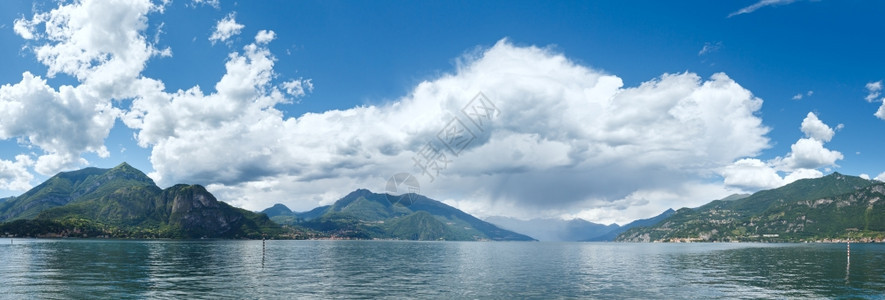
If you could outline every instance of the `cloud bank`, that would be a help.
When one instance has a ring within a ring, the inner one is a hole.
[[[22,82],[0,86],[0,139],[18,139],[43,151],[32,160],[27,154],[0,163],[0,188],[24,188],[31,179],[28,167],[45,174],[87,165],[82,153],[109,154],[103,143],[118,117],[134,134],[139,146],[150,149],[151,175],[159,184],[196,183],[207,185],[221,200],[256,211],[282,202],[299,211],[330,203],[358,187],[382,192],[387,179],[398,172],[410,172],[420,179],[421,192],[478,215],[582,217],[597,222],[624,222],[653,215],[672,207],[693,206],[743,190],[778,186],[795,179],[822,175],[816,168],[834,166],[843,154],[823,147],[836,133],[810,112],[800,127],[805,136],[797,141],[786,156],[764,162],[754,157],[769,146],[768,129],[757,114],[764,102],[722,72],[705,78],[692,72],[664,74],[635,86],[624,86],[622,78],[570,60],[565,54],[543,47],[517,45],[505,39],[460,57],[454,70],[418,84],[406,95],[387,103],[287,116],[278,106],[300,100],[315,88],[310,78],[288,78],[274,69],[276,59],[267,46],[277,37],[272,30],[260,30],[247,45],[233,49],[224,62],[225,71],[210,93],[196,86],[168,92],[162,78],[147,78],[141,73],[151,57],[172,55],[171,49],[158,49],[144,37],[149,13],[162,13],[163,8],[146,1],[127,3],[82,1],[15,22],[14,31],[23,38],[41,44],[32,48],[39,61],[48,66],[48,77],[62,73],[77,78],[78,86],[51,87],[39,76],[24,72]],[[231,13],[217,23],[209,41],[227,43],[244,28]],[[474,101],[480,93],[494,111],[481,120]],[[436,158],[435,168],[418,168],[429,153]]]
[[[737,158],[755,155],[768,146],[767,129],[755,114],[763,102],[724,74],[718,73],[705,80],[692,73],[666,74],[635,87],[624,87],[620,78],[573,62],[560,53],[533,46],[519,47],[503,39],[488,49],[462,57],[456,71],[419,84],[410,94],[385,105],[372,105],[285,118],[274,106],[290,100],[283,95],[292,85],[272,85],[274,58],[259,40],[243,48],[242,53],[232,53],[226,65],[227,72],[216,85],[217,93],[205,94],[197,87],[174,93],[164,93],[159,82],[144,87],[122,119],[137,132],[139,144],[151,148],[151,161],[156,171],[152,176],[163,184],[185,181],[212,183],[209,188],[235,203],[255,210],[282,201],[302,210],[336,199],[351,189],[363,187],[379,189],[389,176],[401,171],[411,171],[422,180],[422,191],[478,213],[525,214],[541,209],[549,214],[598,214],[600,209],[610,216],[631,206],[650,204],[659,195],[679,195],[687,191],[710,191],[694,187]],[[429,175],[414,167],[414,158],[459,115],[462,108],[481,91],[501,112],[481,128],[471,127],[475,138],[458,153],[449,152],[446,168]],[[664,202],[649,209],[656,213],[670,205]]]

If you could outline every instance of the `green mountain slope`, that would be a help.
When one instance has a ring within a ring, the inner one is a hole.
[[[324,206],[317,207],[309,211],[303,212],[294,212],[295,216],[303,220],[311,220],[316,219],[323,216],[326,212],[331,206],[328,205]]]
[[[777,189],[761,191],[745,198],[734,200],[717,200],[695,209],[683,208],[655,226],[630,229],[617,237],[619,241],[801,241],[843,238],[850,236],[885,237],[885,211],[882,194],[884,183],[835,173],[821,178],[800,180]]]
[[[288,207],[282,204],[277,203],[273,206],[262,211],[260,212],[263,213],[269,217],[282,216],[295,216],[295,213],[291,211]]]
[[[14,201],[6,201],[0,205],[0,222],[18,219],[31,219],[44,210],[65,205],[69,203],[99,198],[107,195],[122,187],[135,186],[155,186],[154,182],[138,170],[124,163],[112,169],[88,168],[76,171],[59,173],[21,196],[16,197]]]
[[[266,215],[274,222],[278,224],[292,224],[296,223],[300,220],[296,213],[291,211],[287,206],[278,203],[273,206],[260,212]]]
[[[89,168],[77,171],[61,173],[22,195],[0,205],[0,220],[9,222],[0,226],[0,233],[8,233],[33,236],[35,234],[65,236],[72,235],[128,237],[215,238],[257,238],[267,234],[280,234],[284,231],[264,215],[238,209],[218,200],[200,185],[177,185],[164,190],[156,186],[153,181],[142,172],[124,163],[112,169]]]
[[[454,230],[442,222],[426,211],[418,211],[411,214],[393,220],[387,228],[390,235],[395,238],[409,240],[471,240],[472,236],[468,233],[464,231]]]
[[[293,213],[297,216],[288,225],[297,225],[321,232],[333,237],[364,239],[380,238],[387,239],[435,240],[534,240],[527,236],[499,228],[452,207],[420,195],[411,195],[415,202],[407,207],[400,204],[391,204],[386,194],[378,194],[361,188],[351,193],[329,206],[325,206],[303,213]],[[274,216],[275,220],[283,220],[278,216]]]

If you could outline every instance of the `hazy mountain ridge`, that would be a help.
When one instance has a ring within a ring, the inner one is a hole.
[[[541,241],[581,241],[591,239],[607,233],[620,227],[616,224],[606,225],[591,222],[581,219],[564,220],[560,219],[539,219],[523,220],[506,217],[495,216],[486,218],[486,221],[506,229],[525,234]]]
[[[717,200],[695,209],[681,208],[674,215],[655,226],[631,229],[617,237],[618,241],[790,241],[797,242],[848,238],[885,239],[885,201],[881,201],[885,196],[885,183],[836,173],[821,178],[800,180],[776,189],[760,191],[744,198],[730,201]]]
[[[668,210],[653,218],[637,220],[624,226],[597,224],[583,220],[520,220],[496,217],[487,219],[502,226],[497,226],[438,201],[416,194],[409,194],[410,204],[404,205],[390,199],[394,196],[358,189],[332,204],[303,212],[294,212],[283,205],[276,205],[258,214],[233,207],[217,199],[202,186],[179,184],[163,190],[142,172],[124,163],[112,169],[89,168],[58,174],[20,196],[0,198],[0,234],[16,236],[96,236],[152,238],[161,237],[183,238],[214,237],[224,238],[297,237],[372,239],[445,240],[524,240],[587,241],[803,241],[853,237],[880,240],[885,239],[885,197],[885,183],[835,173],[821,178],[800,180],[776,189],[760,191],[751,195],[734,195],[691,209]]]
[[[613,230],[603,235],[598,236],[594,238],[588,239],[582,241],[613,241],[622,233],[634,228],[654,226],[673,215],[676,211],[672,209],[669,209],[656,216],[649,218],[636,220],[632,222],[620,227]]]
[[[669,208],[668,210],[654,217],[637,220],[622,226],[616,224],[604,225],[580,219],[565,220],[559,219],[541,219],[521,220],[513,218],[503,217],[498,216],[486,218],[487,221],[506,229],[525,234],[541,241],[613,241],[617,235],[631,228],[642,226],[652,226],[676,212]]]

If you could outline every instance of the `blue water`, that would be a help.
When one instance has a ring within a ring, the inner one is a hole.
[[[262,241],[166,241],[78,240],[0,239],[0,298],[185,298],[189,299],[254,298],[528,298],[833,298],[841,297],[885,298],[885,244],[852,244],[850,261],[846,256],[845,244],[642,244],[596,243],[481,242],[335,241],[267,241],[263,251]]]

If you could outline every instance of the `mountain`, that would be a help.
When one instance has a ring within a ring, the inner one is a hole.
[[[405,206],[399,202],[391,203],[389,194],[378,194],[362,188],[347,195],[331,205],[319,207],[308,212],[298,213],[286,224],[300,226],[337,238],[372,239],[441,240],[497,240],[530,241],[530,237],[500,228],[438,201],[416,194],[403,195],[413,200],[411,205]],[[283,210],[271,208],[273,213]],[[280,215],[275,215],[273,220],[279,220]]]
[[[263,213],[269,217],[282,216],[295,216],[295,215],[287,206],[278,203],[273,206],[262,211],[260,212]]]
[[[209,238],[257,238],[265,234],[280,234],[283,230],[263,215],[236,208],[218,200],[202,186],[181,184],[165,189],[160,188],[145,174],[127,164],[123,163],[111,169],[88,168],[76,171],[60,173],[22,195],[0,204],[0,222],[8,222],[0,226],[0,232],[12,232],[23,235],[92,236],[134,237]]]
[[[506,229],[522,233],[541,241],[580,241],[589,240],[606,234],[621,227],[616,224],[607,225],[599,224],[580,219],[565,220],[559,219],[541,219],[521,220],[513,218],[494,216],[485,219],[486,221]]]
[[[581,219],[564,220],[558,219],[542,219],[522,220],[504,217],[490,217],[485,220],[503,228],[526,234],[541,241],[614,241],[619,234],[635,227],[652,226],[676,212],[669,208],[668,210],[655,217],[637,220],[622,226],[615,224],[606,225],[594,223]]]
[[[305,212],[292,212],[294,213],[296,217],[304,220],[308,220],[315,219],[321,217],[331,206],[329,205],[325,205],[327,206],[321,206]]]
[[[618,236],[617,241],[808,241],[847,238],[885,239],[885,200],[885,183],[834,173],[820,178],[799,180],[779,188],[757,192],[745,198],[713,201],[696,209],[683,208],[657,225],[649,227],[631,229]]]
[[[653,226],[668,218],[677,212],[672,209],[669,209],[654,217],[645,219],[639,219],[620,227],[613,230],[607,233],[593,238],[582,240],[583,241],[615,241],[618,235],[629,230],[633,228],[644,227],[648,227]]]
[[[260,212],[266,215],[274,222],[278,224],[294,224],[301,220],[296,213],[292,211],[286,206],[278,203],[273,206]]]
[[[728,201],[739,200],[750,196],[752,194],[734,194],[719,200],[724,201]]]
[[[19,219],[33,219],[42,211],[56,207],[63,206],[72,202],[87,201],[109,195],[119,188],[123,187],[144,188],[152,186],[156,187],[153,181],[141,172],[124,163],[112,169],[88,168],[76,171],[59,173],[51,178],[12,201],[3,202],[0,206],[0,221],[9,221]]]

